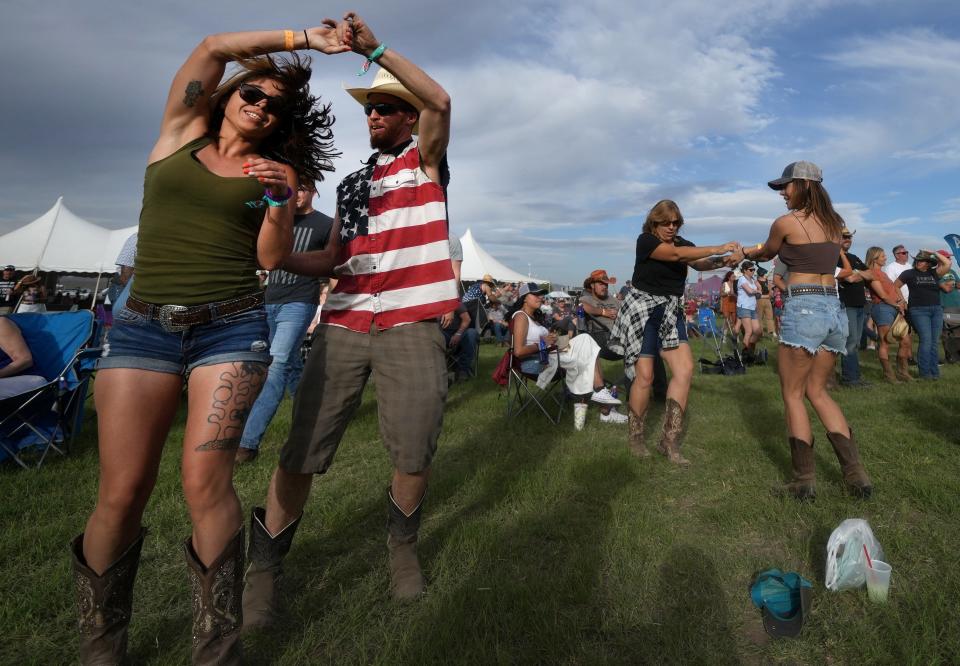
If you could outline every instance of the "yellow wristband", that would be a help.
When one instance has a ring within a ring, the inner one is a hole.
[[[294,50],[294,34],[292,30],[284,30],[284,49],[288,51]]]

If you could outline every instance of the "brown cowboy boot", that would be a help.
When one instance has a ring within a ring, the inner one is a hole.
[[[896,377],[904,382],[909,382],[913,381],[913,377],[909,374],[909,361],[908,357],[897,356],[897,366]]]
[[[813,445],[794,437],[789,438],[793,476],[792,480],[788,483],[775,489],[775,493],[779,495],[788,495],[799,501],[815,500],[815,459]]]
[[[897,378],[893,370],[890,362],[888,358],[882,358],[878,358],[883,371],[884,380],[889,383],[894,384],[899,384],[900,382]]]
[[[212,666],[237,665],[242,663],[242,653],[240,641],[240,630],[242,623],[241,597],[243,588],[244,532],[242,526],[209,568],[205,567],[196,555],[190,537],[184,543],[184,547],[192,593],[193,622],[192,635],[192,664],[199,666]]]
[[[645,410],[643,414],[638,416],[633,411],[628,409],[629,439],[629,444],[630,452],[635,456],[641,458],[646,458],[651,455],[645,444],[644,437],[646,416],[649,410]]]
[[[837,433],[828,432],[827,436],[831,443],[841,466],[845,485],[850,493],[859,498],[866,499],[872,495],[872,484],[860,459],[859,453],[852,429],[851,428],[849,438]]]
[[[280,612],[279,589],[282,572],[282,561],[289,551],[302,515],[275,535],[271,536],[265,526],[265,509],[255,506],[251,512],[251,536],[248,551],[249,566],[245,575],[245,584],[242,601],[243,609],[243,630],[270,626],[275,622]]]
[[[388,487],[388,534],[389,566],[391,578],[390,590],[394,600],[407,601],[415,599],[425,591],[425,584],[416,551],[416,545],[421,516],[422,500],[410,515],[405,514],[396,503]]]
[[[668,397],[666,403],[662,434],[657,449],[663,454],[674,464],[683,465],[690,465],[689,461],[680,454],[680,448],[684,433],[684,412],[677,401]]]
[[[132,611],[133,589],[146,529],[141,527],[138,538],[99,576],[87,565],[82,552],[83,533],[76,537],[71,543],[71,550],[79,620],[78,625],[80,636],[80,662],[86,666],[110,666],[125,663],[128,627]]]

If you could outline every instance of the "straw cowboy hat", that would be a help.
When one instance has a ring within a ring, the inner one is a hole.
[[[367,104],[369,93],[379,93],[391,95],[403,100],[415,108],[419,114],[422,110],[425,104],[402,85],[394,75],[381,67],[369,88],[344,88],[346,92],[362,105]],[[419,120],[413,127],[413,134],[418,134]]]

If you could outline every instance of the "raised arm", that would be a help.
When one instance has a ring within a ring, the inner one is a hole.
[[[342,42],[333,19],[324,19],[321,26],[306,29],[224,33],[206,36],[193,51],[174,76],[167,99],[161,124],[159,137],[149,157],[151,163],[167,157],[186,143],[201,136],[207,131],[210,114],[210,98],[223,76],[227,63],[243,58],[277,52],[307,48],[308,39],[310,48],[325,53],[338,53],[350,51],[349,46]]]
[[[451,102],[450,97],[444,89],[420,68],[392,48],[387,48],[376,62],[396,77],[405,87],[425,104],[419,116],[419,149],[424,170],[434,181],[440,182],[439,167],[449,144]],[[352,28],[352,48],[354,52],[366,56],[372,54],[381,44],[365,21],[353,11],[344,14],[344,19]]]

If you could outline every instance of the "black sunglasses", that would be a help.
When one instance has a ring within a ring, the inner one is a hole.
[[[896,255],[905,255],[909,254],[908,251],[898,251],[893,253]]]
[[[671,220],[660,223],[660,226],[669,227],[673,227],[679,229],[683,224],[683,220]]]
[[[261,100],[266,100],[265,109],[269,112],[275,115],[280,115],[287,109],[287,103],[281,96],[269,96],[258,87],[245,83],[241,83],[238,87],[238,91],[239,95],[244,102],[253,105],[257,105]]]
[[[374,103],[368,102],[364,104],[364,111],[366,116],[370,116],[375,109],[379,116],[386,116],[391,115],[400,111],[408,111],[409,109],[401,106],[389,103]]]

